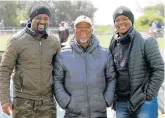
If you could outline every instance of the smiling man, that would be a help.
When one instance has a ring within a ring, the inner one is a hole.
[[[163,60],[159,51],[158,45],[155,39],[147,35],[142,35],[137,31],[135,30],[134,25],[134,16],[130,9],[126,7],[122,6],[115,10],[113,17],[115,27],[117,31],[112,38],[110,46],[110,50],[112,53],[117,77],[116,88],[116,95],[117,97],[115,102],[116,106],[115,105],[116,113],[116,118],[158,118],[157,98],[157,94],[160,87],[163,81],[164,75],[164,66]]]
[[[38,4],[33,7],[31,11],[30,18],[31,23],[26,26],[26,28],[20,31],[12,36],[8,43],[2,59],[0,70],[0,100],[2,104],[2,108],[4,113],[11,115],[12,112],[12,118],[56,118],[56,106],[52,92],[52,61],[53,57],[60,48],[60,42],[52,35],[47,34],[46,30],[49,24],[49,20],[51,15],[49,9],[41,4]],[[10,93],[9,89],[10,85],[10,78],[13,71],[13,77],[12,75],[13,83],[13,103],[10,99]]]
[[[110,54],[107,49],[100,46],[97,37],[93,33],[93,26],[90,18],[86,16],[82,15],[75,20],[74,27],[74,36],[71,40],[69,45],[61,49],[61,51],[57,54],[56,59],[54,66],[54,91],[56,99],[59,104],[66,112],[64,118],[106,118],[107,116],[106,112],[106,108],[111,105],[114,97],[115,85],[115,75],[112,60]]]

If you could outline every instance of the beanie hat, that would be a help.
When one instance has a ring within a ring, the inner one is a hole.
[[[127,17],[131,20],[132,24],[134,23],[134,16],[130,9],[124,6],[119,6],[121,7],[118,7],[115,11],[113,15],[113,19],[115,23],[115,20],[118,16],[123,15]]]
[[[32,21],[32,19],[36,16],[40,14],[47,14],[50,18],[51,15],[49,9],[45,6],[41,5],[37,5],[33,7],[30,14],[30,21]]]

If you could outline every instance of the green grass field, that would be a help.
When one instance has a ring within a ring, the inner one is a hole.
[[[99,34],[96,33],[97,36],[100,42],[100,43],[102,46],[107,48],[109,45],[112,35],[105,33],[106,34],[97,33]],[[11,35],[0,35],[0,51],[4,51],[5,48],[7,44],[7,40],[9,39]],[[157,40],[160,48],[162,51],[164,48],[164,43],[163,36],[162,38],[158,38]]]
[[[0,51],[3,51],[5,49],[7,42],[7,41],[10,37],[10,35],[0,35]]]

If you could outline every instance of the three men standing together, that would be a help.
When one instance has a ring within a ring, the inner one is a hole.
[[[69,44],[61,49],[60,48],[60,41],[52,35],[48,34],[46,30],[49,24],[50,12],[48,8],[42,5],[33,6],[30,16],[31,23],[27,25],[25,29],[13,35],[9,41],[3,57],[0,69],[0,98],[2,105],[3,112],[11,116],[10,111],[12,109],[12,118],[56,118],[56,106],[54,98],[54,95],[58,103],[66,112],[64,118],[107,118],[106,108],[111,106],[113,102],[115,104],[116,116],[118,118],[151,118],[151,112],[145,110],[156,97],[158,91],[163,80],[164,68],[164,64],[158,48],[157,42],[151,37],[141,35],[134,27],[134,16],[128,8],[122,6],[115,10],[113,17],[115,27],[117,31],[112,38],[109,50],[100,46],[97,36],[94,34],[92,21],[89,17],[82,15],[75,20],[74,27],[74,35]],[[10,79],[12,72],[14,73],[12,77],[13,81],[13,102],[10,101],[10,90],[9,92]]]

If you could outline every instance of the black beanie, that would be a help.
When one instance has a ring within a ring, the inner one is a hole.
[[[33,7],[30,14],[30,21],[32,21],[32,19],[36,16],[40,14],[47,14],[50,18],[51,15],[49,10],[46,6],[42,5],[37,5]]]
[[[134,16],[130,9],[124,6],[119,6],[121,7],[118,7],[115,11],[113,15],[113,19],[115,23],[115,20],[118,16],[123,15],[128,17],[132,22],[133,25],[134,21]]]

